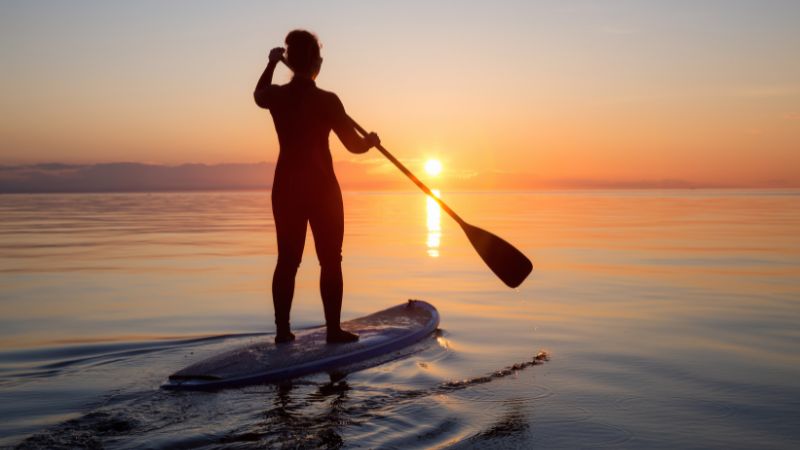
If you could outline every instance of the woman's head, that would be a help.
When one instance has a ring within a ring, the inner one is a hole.
[[[305,30],[292,30],[286,37],[285,42],[287,46],[287,61],[292,70],[298,75],[307,76],[313,79],[318,74],[321,67],[322,59],[320,55],[320,45],[315,35]]]

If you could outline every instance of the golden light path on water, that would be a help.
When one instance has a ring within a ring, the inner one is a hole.
[[[434,258],[439,257],[440,253],[441,235],[441,209],[437,202],[431,196],[426,196],[427,212],[427,227],[428,231],[426,244],[427,246],[427,252],[429,256]],[[440,198],[440,191],[437,189],[432,189],[432,191],[436,197]]]

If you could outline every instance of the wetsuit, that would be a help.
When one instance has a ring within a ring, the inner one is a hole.
[[[270,110],[278,136],[280,150],[272,190],[272,205],[278,244],[278,260],[272,285],[276,324],[279,332],[289,329],[289,318],[294,288],[295,276],[302,257],[307,227],[310,224],[321,269],[320,285],[326,322],[329,328],[339,326],[342,298],[341,252],[343,237],[343,207],[341,191],[334,172],[328,139],[331,130],[335,131],[346,147],[352,151],[364,146],[363,141],[355,132],[341,102],[335,94],[317,88],[313,80],[296,76],[286,85],[271,85],[255,92],[256,104]]]

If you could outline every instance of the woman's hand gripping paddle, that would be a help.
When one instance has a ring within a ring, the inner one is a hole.
[[[514,288],[519,286],[531,272],[533,268],[532,262],[519,250],[503,239],[487,231],[467,223],[439,198],[386,149],[379,144],[375,147],[425,193],[436,201],[445,212],[449,215],[459,224],[473,246],[483,260],[496,275],[508,286]],[[351,118],[352,123],[361,135],[366,137],[369,133]]]

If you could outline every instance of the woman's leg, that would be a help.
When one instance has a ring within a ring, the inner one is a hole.
[[[341,266],[341,262],[337,263],[329,263],[321,265],[320,286],[320,290],[323,303],[326,324],[329,329],[339,330],[343,293],[343,279]]]
[[[276,343],[288,342],[294,339],[294,335],[290,332],[290,314],[295,284],[296,273],[301,261],[307,227],[307,219],[297,199],[284,198],[273,191],[272,204],[278,247],[278,256],[272,282],[272,291],[276,328]]]
[[[317,255],[321,266],[320,287],[324,310],[329,342],[350,342],[358,339],[357,335],[342,330],[340,325],[343,291],[343,280],[341,262],[341,255],[344,227],[343,207],[341,193],[337,185],[329,190],[323,197],[326,201],[322,201],[313,208],[310,217],[310,224],[314,238]]]

